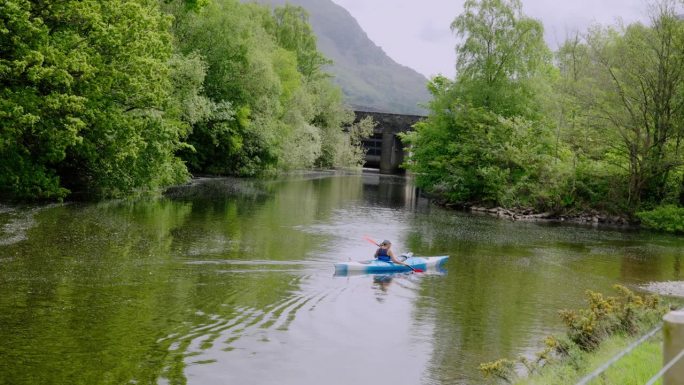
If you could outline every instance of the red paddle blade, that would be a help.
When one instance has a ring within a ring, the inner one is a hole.
[[[377,246],[379,246],[379,244],[377,243],[371,238],[367,236],[363,236],[364,239],[373,244]]]

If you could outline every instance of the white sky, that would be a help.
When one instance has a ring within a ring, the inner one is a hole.
[[[449,29],[453,19],[463,11],[463,0],[331,0],[346,9],[354,16],[371,40],[397,62],[412,68],[428,77],[441,73],[450,77],[455,76],[455,50],[456,38]],[[523,0],[523,11],[526,15],[542,21],[545,28],[545,38],[550,47],[554,49],[575,31],[584,32],[591,24],[614,25],[620,19],[626,24],[636,21],[648,22],[648,0]]]

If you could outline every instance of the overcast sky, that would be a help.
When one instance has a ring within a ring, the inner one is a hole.
[[[397,62],[412,68],[428,77],[441,73],[450,77],[455,76],[455,49],[456,39],[449,28],[452,21],[463,9],[464,0],[332,0],[348,10],[356,19],[372,40]],[[646,0],[522,0],[524,14],[542,21],[545,28],[545,39],[551,48],[555,48],[573,31],[584,32],[590,24],[614,25],[620,18],[625,24],[637,21],[648,22],[648,8]]]

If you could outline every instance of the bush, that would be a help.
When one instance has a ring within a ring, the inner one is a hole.
[[[659,305],[659,299],[655,296],[648,296],[642,297],[635,294],[624,286],[617,285],[613,286],[618,292],[619,296],[606,298],[600,293],[587,291],[589,309],[573,310],[563,310],[559,312],[562,319],[568,328],[568,338],[583,351],[590,351],[596,349],[602,340],[615,333],[622,332],[632,335],[636,334],[640,329],[640,324],[644,322],[650,325],[654,319],[656,319],[664,312]]]
[[[500,379],[510,383],[510,378],[513,376],[515,367],[515,361],[507,359],[500,359],[492,362],[484,363],[480,364],[479,369],[483,374],[485,378]]]
[[[637,217],[641,220],[643,227],[674,233],[684,233],[684,207],[680,207],[673,205],[664,205],[649,211],[638,212]]]
[[[637,295],[622,285],[615,285],[614,289],[618,292],[618,296],[606,297],[600,293],[587,291],[588,308],[577,310],[561,310],[559,314],[568,329],[566,335],[560,337],[550,336],[545,339],[545,349],[536,354],[536,359],[531,361],[525,357],[521,357],[516,361],[526,368],[529,375],[537,373],[549,364],[559,362],[568,363],[575,368],[581,367],[585,353],[596,350],[603,341],[612,335],[635,335],[656,324],[667,310],[667,306],[661,305],[659,297],[649,295],[643,296]],[[481,364],[480,369],[485,378],[496,377],[512,383],[515,373],[512,369],[516,362],[505,359]]]

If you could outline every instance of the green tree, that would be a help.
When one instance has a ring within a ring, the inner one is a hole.
[[[551,71],[551,54],[543,39],[543,26],[539,21],[526,17],[522,12],[522,4],[520,0],[467,0],[464,5],[464,12],[455,19],[451,25],[452,29],[462,41],[456,48],[457,54],[456,70],[458,75],[457,80],[460,96],[465,102],[488,110],[506,117],[515,116],[535,117],[538,110],[539,103],[535,93],[536,81]]]
[[[202,93],[210,102],[229,106],[234,113],[227,119],[214,120],[210,115],[205,120],[194,122],[188,142],[193,147],[180,152],[192,171],[216,174],[249,175],[268,174],[283,170],[314,167],[354,166],[358,164],[360,143],[354,142],[343,128],[353,123],[353,112],[345,107],[341,92],[323,71],[323,66],[330,62],[316,49],[316,39],[308,22],[308,16],[302,8],[289,6],[272,10],[256,4],[245,4],[232,0],[221,0],[208,5],[196,12],[188,12],[187,8],[178,3],[168,5],[166,9],[177,17],[174,29],[182,56],[196,54],[206,65],[206,76]]]
[[[278,7],[273,10],[273,33],[279,46],[296,53],[299,72],[306,78],[312,78],[316,76],[326,75],[322,70],[325,65],[332,64],[332,61],[326,58],[317,48],[316,37],[308,20],[308,14],[304,8],[287,4],[283,7]]]
[[[0,184],[4,193],[20,198],[46,199],[63,198],[72,190],[92,196],[119,196],[140,189],[149,189],[183,180],[186,175],[185,167],[174,155],[187,128],[174,113],[173,85],[169,77],[172,48],[168,19],[159,12],[157,1],[148,0],[86,1],[41,1],[9,0],[4,2],[0,15]]]
[[[417,174],[417,183],[453,202],[466,204],[476,202],[494,205],[499,204],[509,206],[532,206],[542,209],[558,209],[561,204],[561,191],[568,171],[563,169],[564,163],[558,162],[555,153],[554,138],[550,131],[541,123],[519,117],[504,118],[484,108],[465,104],[453,96],[456,84],[443,77],[437,77],[431,81],[429,87],[434,99],[429,106],[431,113],[428,119],[417,124],[414,131],[404,136],[403,140],[410,145],[413,153],[408,167]],[[568,156],[566,150],[561,155]]]
[[[434,98],[429,105],[430,115],[426,120],[417,124],[415,132],[405,135],[404,140],[412,146],[412,154],[406,166],[417,173],[418,184],[455,202],[466,204],[476,202],[494,205],[532,205],[539,208],[558,207],[561,203],[559,197],[563,182],[561,176],[567,172],[556,159],[567,154],[554,140],[553,132],[543,119],[546,105],[542,100],[546,86],[554,74],[550,61],[550,52],[543,41],[543,29],[540,23],[523,16],[520,1],[484,0],[480,1],[470,0],[464,4],[465,11],[453,21],[452,28],[463,41],[457,47],[457,78],[453,81],[440,76],[432,79],[428,87]]]
[[[230,105],[234,112],[230,117],[223,110],[216,116],[208,116],[194,123],[188,142],[195,150],[183,150],[180,154],[193,172],[229,175],[252,175],[275,172],[278,159],[278,117],[281,113],[281,101],[282,85],[273,64],[278,51],[271,37],[261,26],[264,11],[257,5],[228,0],[213,2],[195,12],[190,12],[180,4],[172,4],[164,8],[177,18],[173,29],[181,55],[198,55],[207,66],[202,93],[211,102],[223,106]]]
[[[613,29],[594,29],[587,39],[595,66],[595,81],[599,86],[590,96],[596,101],[592,107],[595,115],[606,129],[615,133],[618,154],[628,170],[628,206],[633,208],[675,199],[679,189],[673,187],[681,180],[682,153],[681,149],[684,102],[684,23],[676,15],[674,1],[665,0],[656,4],[651,27],[633,23],[621,31]]]
[[[556,60],[559,72],[558,80],[554,84],[554,99],[558,107],[553,116],[558,116],[556,138],[568,147],[571,157],[569,166],[571,169],[565,194],[568,205],[581,208],[593,208],[611,212],[625,212],[628,194],[627,173],[624,162],[616,145],[620,140],[616,132],[606,128],[603,119],[597,118],[594,93],[604,87],[596,75],[599,71],[595,63],[591,50],[581,34],[575,33],[562,44],[556,53]]]

